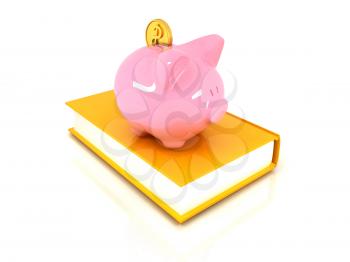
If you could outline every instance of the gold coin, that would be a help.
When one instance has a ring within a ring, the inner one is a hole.
[[[146,40],[147,46],[153,46],[158,45],[171,46],[172,44],[172,34],[171,30],[169,26],[164,20],[160,19],[156,19],[151,21],[148,25],[146,29]]]

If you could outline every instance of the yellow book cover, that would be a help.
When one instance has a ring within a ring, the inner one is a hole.
[[[118,172],[176,220],[181,223],[185,221],[255,180],[274,169],[278,160],[280,139],[278,135],[227,112],[217,124],[212,124],[198,135],[186,143],[183,148],[174,150],[165,148],[152,136],[137,137],[130,131],[128,123],[123,117],[117,107],[113,90],[102,93],[71,101],[66,104],[76,112],[76,121],[74,127],[70,129],[71,133]]]

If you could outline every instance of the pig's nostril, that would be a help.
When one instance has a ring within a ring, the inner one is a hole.
[[[216,85],[216,90],[218,94],[219,92],[218,87]]]
[[[210,92],[213,97],[213,93],[211,89],[210,88]]]

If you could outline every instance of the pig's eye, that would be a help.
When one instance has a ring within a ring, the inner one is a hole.
[[[186,57],[179,57],[173,65],[170,71],[170,83],[173,87],[177,87],[182,91],[187,91],[192,92],[188,88],[192,87],[196,87],[195,86],[196,81],[198,81],[199,72],[198,68],[194,62],[188,58]]]

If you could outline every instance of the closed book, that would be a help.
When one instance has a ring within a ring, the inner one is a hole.
[[[181,149],[166,149],[158,140],[151,136],[138,137],[131,132],[129,124],[118,109],[113,91],[105,92],[67,102],[68,106],[76,112],[76,121],[70,132],[85,145],[110,165],[120,174],[177,221],[182,223],[233,193],[274,169],[278,160],[280,140],[279,135],[272,132],[241,118],[228,113],[217,123],[212,124],[199,134],[190,140]]]

